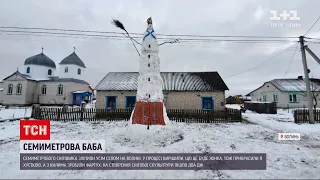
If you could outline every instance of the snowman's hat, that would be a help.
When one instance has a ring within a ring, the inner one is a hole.
[[[152,18],[150,16],[147,20],[148,25],[149,24],[152,24]]]

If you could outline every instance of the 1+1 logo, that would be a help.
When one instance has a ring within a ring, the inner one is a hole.
[[[300,23],[290,23],[287,21],[299,21],[300,19],[300,18],[297,13],[297,10],[289,10],[289,13],[287,10],[283,10],[282,13],[279,14],[279,17],[278,15],[278,11],[276,10],[270,10],[270,20],[274,22],[277,21],[279,21],[278,22],[282,20],[286,22],[287,23],[271,23],[271,27],[300,27]]]
[[[20,140],[50,140],[50,120],[20,120]]]
[[[278,15],[278,11],[276,10],[270,10],[270,14],[273,16],[270,16],[270,20],[281,20],[282,17],[282,20],[300,20],[300,17],[298,17],[297,12],[297,10],[291,10],[290,9],[289,14],[287,10],[283,10],[282,13],[279,14],[279,17]]]

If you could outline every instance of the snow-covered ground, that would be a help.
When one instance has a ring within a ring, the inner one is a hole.
[[[51,170],[49,171],[20,171],[19,160],[19,121],[7,122],[0,122],[0,178],[11,179],[33,179],[37,178],[46,179],[91,179],[95,178],[114,179],[174,179],[222,179],[226,178],[247,179],[262,178],[285,179],[319,179],[320,155],[320,125],[303,124],[299,125],[293,123],[293,117],[291,112],[279,110],[277,115],[258,114],[248,111],[242,115],[249,121],[256,124],[243,124],[239,123],[227,124],[192,124],[171,122],[171,124],[160,129],[152,127],[149,131],[140,129],[136,130],[128,127],[128,121],[116,122],[51,122],[51,138],[64,140],[79,139],[85,140],[92,139],[100,140],[105,139],[107,153],[119,153],[130,152],[135,153],[142,152],[175,153],[179,152],[184,153],[267,153],[267,170],[261,171],[225,171],[221,170],[215,171],[145,171],[58,171]],[[302,134],[300,141],[278,141],[278,132],[298,132]],[[232,105],[228,108],[239,108],[239,105]]]
[[[320,151],[319,140],[312,140],[312,138],[303,137],[301,141],[278,141],[277,131],[259,125],[251,124],[197,124],[175,123],[157,130],[152,127],[149,131],[145,130],[141,130],[136,131],[129,129],[126,121],[118,122],[52,122],[51,129],[51,138],[68,140],[75,139],[94,139],[98,140],[102,139],[106,139],[106,148],[108,153],[117,153],[130,152],[134,153],[143,152],[174,153],[181,152],[197,153],[201,152],[220,153],[267,153],[267,170],[261,171],[174,171],[76,171],[19,171],[19,121],[0,123],[0,177],[10,179],[28,178],[55,179],[85,179],[96,178],[119,179],[136,179],[140,178],[159,179],[171,179],[175,178],[180,179],[247,178],[290,178],[294,179],[301,178],[320,178],[319,170],[320,164]]]
[[[20,108],[10,108],[8,109],[0,108],[0,121],[3,120],[13,119],[17,118],[21,118],[30,117],[31,115],[32,108],[30,107],[22,107]]]

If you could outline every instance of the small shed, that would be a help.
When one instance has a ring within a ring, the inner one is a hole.
[[[83,101],[87,103],[90,103],[92,100],[92,92],[88,91],[74,91],[73,93],[72,91],[73,97],[73,105],[81,105],[82,100]]]

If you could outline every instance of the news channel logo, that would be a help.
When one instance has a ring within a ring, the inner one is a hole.
[[[296,10],[281,10],[283,11],[275,10],[270,10],[270,18],[271,24],[270,22],[271,27],[276,28],[298,28],[301,26],[300,22],[301,18],[298,14],[298,11]]]

